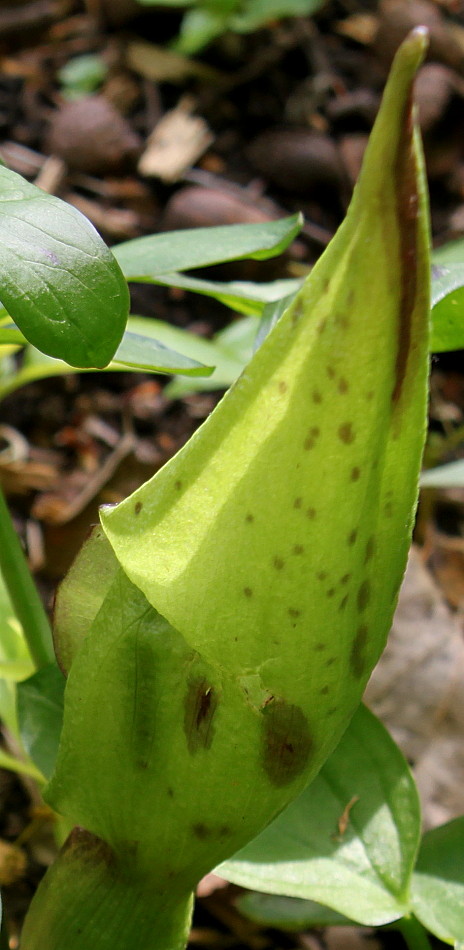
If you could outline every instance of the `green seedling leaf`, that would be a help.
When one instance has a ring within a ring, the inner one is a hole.
[[[138,334],[128,330],[124,335],[123,339],[114,356],[114,363],[133,368],[148,370],[152,372],[173,373],[180,373],[195,376],[210,376],[214,370],[214,366],[206,366],[187,356],[183,356],[171,350],[158,340],[152,339],[146,335]]]
[[[71,58],[58,72],[58,78],[63,88],[62,92],[67,99],[74,100],[96,91],[105,79],[108,71],[108,67],[101,55],[91,53]]]
[[[420,838],[420,809],[416,786],[404,758],[384,727],[366,708],[360,707],[337,748],[312,784],[275,822],[231,860],[221,866],[218,872],[228,880],[256,890],[317,901],[362,924],[383,925],[400,918],[409,911],[409,886]]]
[[[251,892],[237,898],[236,904],[240,912],[261,926],[297,932],[306,929],[338,925],[344,925],[352,923],[349,919],[322,905],[312,901]]]
[[[238,364],[219,348],[206,341],[200,340],[192,334],[172,327],[166,323],[145,318],[130,317],[122,342],[113,360],[104,370],[111,371],[143,370],[147,372],[170,374],[176,372],[195,377],[204,374],[206,379],[213,371],[213,367],[204,365],[195,358],[197,354],[211,363],[218,361],[218,383],[210,388],[217,389],[223,386],[221,381],[224,376],[227,384],[240,373],[243,363]],[[30,345],[25,348],[20,368],[14,368],[0,379],[0,399],[29,383],[38,379],[78,372],[85,372],[85,369],[71,367],[63,361],[51,358]],[[174,351],[170,345],[171,341],[178,343],[182,352]],[[10,338],[18,341],[17,335]]]
[[[128,289],[117,263],[91,224],[74,208],[35,187],[10,170],[0,166],[0,238],[2,246],[0,265],[0,294],[2,302],[25,337],[41,351],[80,367],[103,367],[110,361],[122,337],[128,313],[129,301]]]
[[[177,273],[171,273],[152,280],[152,282],[171,287],[175,287],[212,297],[232,309],[242,314],[261,315],[267,303],[277,302],[294,294],[302,285],[302,279],[282,279],[267,283],[235,282],[224,283],[196,278]]]
[[[464,943],[464,818],[460,817],[425,834],[422,842],[412,883],[412,903],[415,915],[428,930],[446,943]]]
[[[164,394],[169,398],[178,398],[199,391],[211,391],[226,389],[234,383],[250,360],[253,352],[253,347],[259,323],[256,317],[250,316],[229,324],[226,328],[215,335],[212,341],[195,339],[202,346],[207,345],[210,349],[209,359],[215,363],[214,373],[207,379],[186,378],[179,376],[170,381],[164,390]]]
[[[99,922],[100,947],[181,947],[187,927],[190,897],[196,880],[262,830],[313,779],[345,730],[386,639],[409,547],[426,419],[429,296],[428,232],[422,169],[411,122],[410,87],[427,45],[424,30],[415,30],[398,52],[347,219],[297,296],[252,359],[244,374],[180,454],[124,503],[102,514],[103,527],[121,567],[69,669],[64,722],[56,768],[45,799],[65,818],[87,829],[89,879],[100,871],[102,849],[106,857],[104,927],[93,882],[87,907],[72,888],[70,845],[38,891],[21,949],[88,950]],[[145,887],[146,918],[140,934],[138,912],[128,922],[114,894],[123,879],[133,907],[144,902],[132,889]],[[398,903],[404,872],[390,866],[390,847],[386,858],[377,853],[374,867]],[[168,893],[173,912],[157,926],[151,915]],[[47,930],[38,926],[41,906],[46,908]]]
[[[464,486],[464,460],[458,460],[453,462],[431,469],[422,473],[420,483],[422,488],[437,488],[460,487]]]
[[[54,663],[42,668],[31,677],[18,685],[18,718],[21,737],[25,748],[34,763],[45,778],[49,778],[55,765],[62,724],[65,680],[62,673]]]
[[[26,644],[21,626],[15,615],[7,589],[0,571],[0,718],[4,724],[14,736],[18,736],[18,730],[15,703],[15,683],[31,675],[35,669]]]
[[[142,237],[120,244],[113,248],[113,252],[127,280],[139,282],[151,282],[155,279],[174,272],[193,269],[233,260],[248,259],[264,260],[282,253],[301,230],[302,218],[299,214],[290,217],[260,224],[233,225],[210,228],[200,228]]]

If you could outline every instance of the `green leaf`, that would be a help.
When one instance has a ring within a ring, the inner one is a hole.
[[[53,770],[57,754],[62,726],[65,682],[64,676],[54,663],[42,668],[30,678],[18,685],[18,717],[21,736],[25,748],[32,760],[39,769],[43,776],[49,777]]]
[[[101,55],[90,53],[71,58],[58,72],[58,78],[63,87],[63,93],[66,99],[77,99],[96,91],[104,80],[108,71],[108,66]]]
[[[2,749],[0,749],[0,768],[30,777],[40,784],[44,783],[44,777],[40,771],[34,766],[32,762],[27,762],[20,759],[7,753]]]
[[[117,245],[112,250],[127,280],[141,282],[151,282],[156,278],[179,271],[190,270],[223,262],[248,258],[260,260],[275,256],[283,252],[299,232],[303,221],[299,214],[290,217],[260,224],[251,224],[192,229],[142,237]]]
[[[273,801],[283,807],[314,776],[346,727],[386,639],[409,548],[426,417],[429,298],[428,232],[423,193],[416,194],[416,168],[406,104],[413,74],[422,54],[424,38],[419,31],[402,47],[370,145],[363,174],[346,221],[292,303],[252,359],[245,372],[190,442],[152,479],[119,506],[102,511],[102,524],[124,571],[150,602],[207,662],[239,680],[262,728],[261,751],[266,766],[254,760],[248,764],[249,792],[259,782],[256,825],[270,821]],[[288,762],[266,758],[267,731],[295,729]],[[422,210],[417,220],[404,215],[418,201]],[[230,773],[232,763],[224,761],[215,766]],[[384,234],[389,233],[389,254],[384,255]],[[364,279],[370,268],[376,272],[375,282]],[[243,762],[239,779],[245,783]]]
[[[420,837],[420,807],[415,783],[401,753],[381,723],[365,707],[360,707],[338,746],[313,783],[275,822],[231,860],[220,866],[218,873],[234,883],[268,893],[311,899],[365,925],[382,925],[402,917],[409,909],[408,891]],[[346,817],[346,830],[339,825]]]
[[[420,484],[422,488],[435,488],[462,487],[464,484],[464,460],[458,460],[426,471],[421,474]]]
[[[293,898],[250,892],[238,897],[236,904],[240,912],[261,926],[292,931],[338,925],[344,925],[350,923],[349,919],[329,908],[315,902],[297,898]]]
[[[332,927],[337,925],[353,923],[349,918],[313,901],[305,901],[298,897],[282,897],[272,894],[260,894],[252,892],[238,897],[236,902],[239,912],[263,927],[272,927],[281,930],[305,930],[315,927]]]
[[[111,548],[100,526],[94,526],[64,579],[59,586],[55,597],[53,634],[55,650],[60,669],[67,675],[77,652],[84,641],[112,583],[119,567]]]
[[[30,184],[14,172],[0,166],[0,242],[3,250],[0,259],[0,296],[3,304],[26,338],[41,351],[80,367],[103,367],[110,361],[122,337],[128,313],[129,299],[128,289],[117,263],[91,224],[76,209]]]
[[[424,835],[412,883],[412,903],[415,915],[427,929],[440,939],[448,943],[464,943],[464,817],[460,817],[428,832]]]
[[[236,377],[242,368],[242,364],[228,365],[232,363],[231,358],[206,340],[201,340],[194,335],[170,326],[169,324],[147,318],[130,317],[122,342],[116,353],[117,357],[104,370],[111,371],[143,370],[147,372],[172,374],[176,372],[195,377],[205,374],[205,380],[213,371],[212,367],[204,365],[196,358],[197,354],[211,363],[220,363],[217,379],[221,381],[224,374],[227,381]],[[29,345],[25,349],[20,368],[12,370],[0,379],[0,399],[34,380],[72,373],[89,371],[84,369],[70,366],[63,361],[52,358]],[[185,354],[174,351],[169,344],[172,340]],[[220,388],[224,385],[220,382],[210,388]]]
[[[267,283],[235,282],[224,283],[196,278],[177,273],[172,273],[153,279],[153,283],[179,288],[211,297],[242,314],[260,315],[268,303],[279,302],[282,298],[289,299],[289,295],[296,293],[302,286],[302,279],[285,279],[277,280]]]
[[[431,348],[431,352],[439,352],[462,348],[464,347],[464,264],[442,264],[433,266],[432,295],[432,303],[433,307]]]
[[[256,317],[249,316],[231,323],[223,330],[216,334],[211,341],[195,338],[195,345],[208,346],[208,359],[215,364],[214,373],[207,379],[186,378],[178,376],[168,383],[164,391],[166,396],[174,399],[199,391],[213,391],[227,388],[233,384],[250,360],[253,352],[253,347],[259,322]],[[207,358],[205,349],[203,359]]]
[[[158,340],[145,335],[126,330],[122,341],[115,354],[113,362],[122,366],[162,373],[180,373],[195,376],[210,376],[214,370],[214,366],[206,366],[197,361],[174,352]]]
[[[296,16],[310,16],[323,6],[325,0],[248,0],[243,6],[243,10],[231,18],[231,28],[240,32],[251,32],[274,20]]]

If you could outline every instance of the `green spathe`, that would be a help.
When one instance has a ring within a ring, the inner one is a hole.
[[[46,793],[47,802],[103,843],[85,852],[104,855],[103,889],[113,950],[172,950],[183,942],[189,893],[203,873],[242,846],[270,822],[316,773],[335,746],[359,702],[367,678],[384,645],[407,556],[425,428],[428,351],[429,280],[427,211],[420,156],[411,121],[410,90],[427,43],[424,31],[415,30],[398,52],[347,219],[300,292],[216,411],[173,461],[122,505],[102,513],[103,528],[120,565],[102,598],[95,597],[96,615],[81,646],[82,627],[61,613],[70,666],[58,763]],[[37,895],[21,950],[87,950],[89,906],[70,887],[69,860],[71,842]],[[166,893],[179,898],[171,919],[161,918],[150,939],[136,924],[120,938],[113,924],[120,907],[116,882],[129,879],[137,894],[151,892],[155,907]],[[48,924],[38,938],[41,905]],[[68,592],[80,589],[77,575]]]

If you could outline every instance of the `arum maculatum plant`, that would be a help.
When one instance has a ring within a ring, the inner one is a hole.
[[[411,86],[427,44],[421,27],[408,36],[396,56],[350,209],[336,237],[239,379],[199,431],[172,461],[121,505],[102,510],[102,527],[95,530],[60,590],[56,610],[55,649],[67,678],[64,721],[55,770],[45,790],[45,800],[75,828],[38,890],[24,928],[21,950],[178,950],[187,940],[194,887],[201,876],[257,835],[313,779],[338,742],[360,702],[366,681],[385,643],[405,565],[413,519],[426,419],[429,300],[429,235],[423,168],[411,109]]]

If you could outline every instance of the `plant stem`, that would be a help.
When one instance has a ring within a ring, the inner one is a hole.
[[[401,918],[403,919],[397,923],[397,927],[400,931],[409,949],[410,950],[431,950],[431,945],[426,930],[417,918],[412,916]]]
[[[0,569],[16,614],[23,628],[24,633],[33,661],[38,669],[55,660],[50,625],[32,577],[1,488],[0,489]]]

